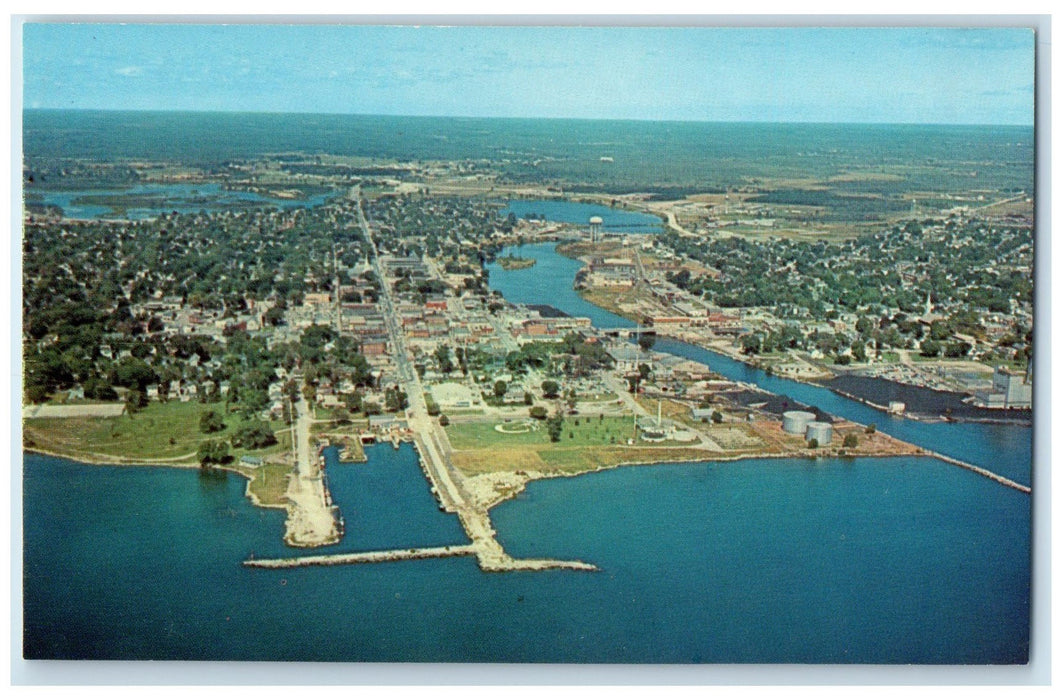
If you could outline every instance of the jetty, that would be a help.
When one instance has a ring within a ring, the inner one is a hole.
[[[272,569],[293,568],[305,566],[329,566],[353,564],[452,557],[475,555],[472,545],[450,546],[373,551],[270,559],[248,559],[243,564],[248,567]]]
[[[306,398],[301,398],[296,405],[297,417],[293,417],[292,434],[293,444],[296,455],[296,471],[290,478],[286,495],[288,502],[284,541],[292,547],[315,547],[333,544],[339,541],[342,535],[338,510],[332,502],[319,461],[311,448],[310,426],[312,419]]]
[[[335,565],[474,555],[482,571],[539,571],[553,569],[593,571],[596,567],[585,562],[548,559],[516,559],[507,554],[497,539],[485,504],[478,503],[462,485],[463,478],[453,466],[451,446],[444,430],[428,413],[423,390],[404,337],[396,322],[395,306],[371,231],[361,207],[359,188],[351,188],[349,198],[356,200],[359,223],[371,248],[374,271],[383,284],[379,301],[382,307],[399,377],[409,402],[407,420],[426,477],[443,510],[456,514],[471,543],[466,545],[325,555],[266,560],[247,559],[245,566],[261,568],[289,568],[303,566]],[[287,542],[299,546],[314,546],[337,542],[341,534],[335,524],[335,513],[316,465],[309,458],[309,416],[305,398],[299,401],[298,434],[295,438],[298,446],[299,468],[291,483]]]
[[[1005,486],[1009,487],[1027,494],[1031,494],[1031,487],[1020,483],[981,467],[976,466],[948,456],[935,452],[927,451],[926,454],[942,461],[965,469],[990,479]]]
[[[453,545],[449,546],[357,552],[270,559],[249,559],[243,562],[248,568],[285,569],[312,566],[333,566],[469,556],[478,556],[479,552],[476,545]],[[511,563],[507,563],[499,568],[485,570],[529,570],[538,571],[552,569],[595,570],[595,566],[581,562],[568,562],[549,559],[511,559]]]

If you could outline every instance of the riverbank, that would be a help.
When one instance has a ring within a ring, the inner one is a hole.
[[[659,337],[680,341],[714,352],[758,370],[792,381],[829,390],[839,396],[854,400],[881,411],[888,412],[888,403],[898,401],[906,405],[905,418],[925,422],[948,421],[954,422],[1011,424],[1025,426],[1032,425],[1032,412],[1028,409],[991,409],[972,405],[964,400],[969,395],[902,383],[878,377],[867,377],[850,372],[837,373],[815,368],[808,362],[802,371],[783,372],[768,363],[757,363],[744,354],[732,339],[719,337],[707,338],[701,332],[667,329],[648,328]],[[638,325],[642,320],[622,305],[610,301],[619,293],[615,287],[578,287],[574,290],[583,301]],[[556,247],[557,254],[582,264],[580,271],[586,270],[585,250],[577,246],[561,244]]]
[[[848,398],[858,401],[887,412],[889,403],[898,401],[905,404],[905,416],[918,420],[941,420],[1032,425],[1032,413],[1030,409],[991,409],[972,405],[964,401],[965,395],[906,384],[879,377],[868,377],[855,374],[845,374],[826,381],[812,382]]]

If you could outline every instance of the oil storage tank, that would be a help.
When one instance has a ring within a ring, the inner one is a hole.
[[[829,423],[818,421],[807,422],[805,439],[809,441],[814,439],[820,447],[830,444],[833,434],[833,426]]]
[[[793,410],[784,412],[782,424],[783,431],[790,434],[803,435],[806,431],[807,425],[815,420],[816,415],[812,412]]]

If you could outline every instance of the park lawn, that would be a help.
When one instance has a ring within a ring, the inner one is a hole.
[[[498,425],[515,428],[520,422],[503,423],[496,421],[454,423],[446,427],[446,431],[452,446],[456,450],[507,448],[526,446],[547,446],[551,444],[544,421],[535,423],[538,429],[525,433],[503,433],[494,429]],[[612,440],[623,442],[632,435],[632,420],[628,418],[579,416],[564,418],[560,444],[571,447],[587,447],[613,444]]]
[[[595,394],[578,394],[577,398],[581,407],[588,411],[595,407],[591,405],[583,405],[585,401],[586,404],[601,403],[611,403],[615,401],[619,398],[615,391]]]
[[[657,414],[659,400],[659,405],[661,417],[689,425],[695,423],[692,417],[692,410],[690,406],[680,402],[668,399],[663,399],[649,398],[641,395],[635,397],[636,402],[649,413],[654,418]]]
[[[124,462],[151,461],[166,461],[174,463],[196,463],[195,454],[200,444],[207,439],[228,439],[245,421],[233,414],[224,414],[225,407],[223,403],[205,404],[190,402],[169,401],[164,403],[152,402],[132,416],[125,414],[113,417],[41,418],[24,420],[24,445],[93,462],[108,459]],[[225,430],[208,435],[199,430],[200,415],[212,409],[224,415]],[[234,450],[235,454],[271,455],[279,445],[260,450]],[[276,423],[275,429],[283,427]]]
[[[257,500],[258,504],[264,507],[284,507],[287,502],[286,494],[289,478],[294,470],[294,466],[290,464],[264,463],[257,468],[239,467],[240,473],[249,478],[248,491]]]

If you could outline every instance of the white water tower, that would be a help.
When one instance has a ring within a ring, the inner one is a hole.
[[[591,242],[597,242],[601,234],[601,228],[603,224],[603,219],[598,216],[592,216],[589,220]]]

